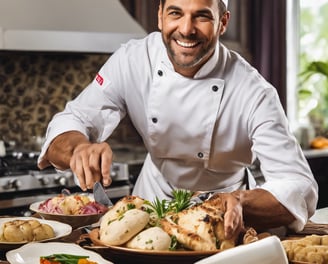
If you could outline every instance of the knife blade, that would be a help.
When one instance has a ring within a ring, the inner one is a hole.
[[[94,185],[93,190],[94,198],[96,202],[104,205],[108,207],[113,205],[112,201],[111,201],[102,185],[100,182],[96,182]]]

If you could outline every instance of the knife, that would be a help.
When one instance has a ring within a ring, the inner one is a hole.
[[[109,207],[109,206],[113,206],[113,204],[108,196],[101,183],[100,182],[96,182],[94,185],[93,190],[94,198],[96,202],[106,206]]]

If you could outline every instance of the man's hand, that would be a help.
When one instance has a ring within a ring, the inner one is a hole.
[[[209,199],[214,199],[218,196],[220,198],[220,202],[217,206],[225,212],[224,217],[225,235],[226,239],[234,237],[240,233],[245,231],[245,227],[251,227],[260,232],[264,231],[271,228],[275,228],[283,226],[287,226],[292,223],[295,219],[293,215],[269,192],[263,189],[258,188],[251,190],[238,190],[231,193],[216,193]]]
[[[98,181],[102,181],[105,186],[111,185],[110,171],[110,167],[112,162],[112,152],[110,146],[106,143],[84,143],[75,147],[72,156],[70,160],[70,167],[79,180],[81,189],[84,190],[88,189],[92,189],[95,182]]]
[[[102,181],[105,186],[111,185],[110,168],[112,161],[112,151],[110,147],[107,143],[90,143],[86,136],[77,131],[69,131],[58,136],[52,141],[45,155],[39,164],[39,168],[42,169],[51,164],[58,169],[62,170],[71,169],[78,179],[82,190],[92,189],[93,185],[96,181]]]
[[[243,209],[238,196],[234,195],[234,193],[218,193],[213,196],[219,195],[221,199],[224,212],[225,212],[224,217],[224,224],[225,238],[228,239],[235,237],[241,232],[244,230],[243,211]]]

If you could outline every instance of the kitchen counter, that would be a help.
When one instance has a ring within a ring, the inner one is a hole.
[[[303,152],[306,158],[310,159],[311,158],[317,158],[324,157],[328,157],[328,149],[304,149]]]

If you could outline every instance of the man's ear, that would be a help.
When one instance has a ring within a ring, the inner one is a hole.
[[[220,30],[220,35],[223,35],[226,31],[229,23],[230,17],[230,12],[228,11],[226,12],[225,12],[220,21],[220,27],[219,32]]]
[[[159,4],[158,13],[158,27],[160,31],[162,30],[162,26],[163,12],[162,3]]]

